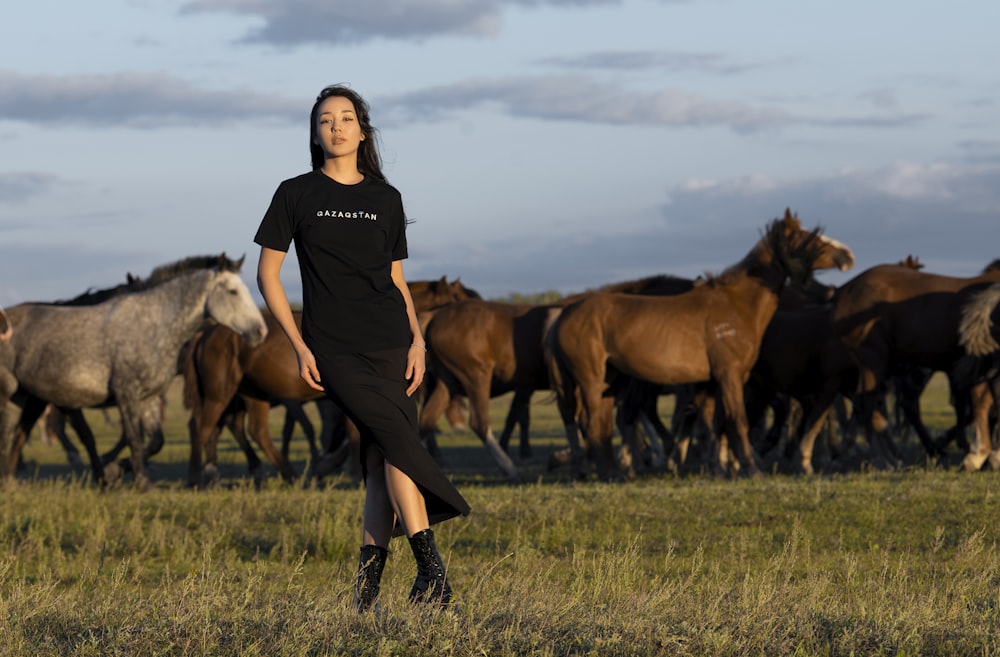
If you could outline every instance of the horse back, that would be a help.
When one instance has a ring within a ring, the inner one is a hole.
[[[1000,270],[973,277],[954,277],[924,272],[900,265],[880,265],[864,272],[841,287],[834,298],[834,332],[849,346],[856,349],[868,343],[890,345],[895,356],[937,368],[946,365],[958,349],[958,330],[962,307],[969,297],[1000,278]]]
[[[513,384],[523,379],[529,382],[545,371],[542,342],[549,305],[513,304],[469,298],[434,310],[433,318],[428,322],[425,336],[434,358],[453,371],[471,372],[475,371],[490,372],[495,379]]]

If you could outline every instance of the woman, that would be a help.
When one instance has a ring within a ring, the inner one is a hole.
[[[310,114],[312,172],[281,182],[254,238],[261,248],[258,270],[258,289],[297,353],[300,375],[313,388],[325,391],[361,429],[361,462],[366,485],[361,554],[354,595],[354,607],[360,612],[374,607],[391,536],[406,533],[417,563],[417,574],[409,599],[445,605],[451,601],[451,588],[429,524],[469,512],[468,504],[440,470],[418,439],[416,403],[412,396],[424,377],[426,348],[400,262],[407,257],[406,220],[400,194],[383,176],[376,129],[370,124],[368,104],[352,89],[338,85],[322,89]],[[288,247],[294,240],[303,287],[302,332],[297,328],[279,275]]]

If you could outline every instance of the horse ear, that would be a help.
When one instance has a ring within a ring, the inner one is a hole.
[[[239,260],[234,263],[234,270],[236,271],[240,271],[245,260],[246,254],[244,253]]]

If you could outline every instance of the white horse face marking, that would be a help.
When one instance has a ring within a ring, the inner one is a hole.
[[[267,334],[267,328],[261,312],[254,302],[246,285],[235,273],[226,271],[217,274],[216,281],[206,301],[206,315],[237,332],[252,346],[262,343]]]
[[[849,247],[837,240],[820,234],[819,238],[822,243],[836,254],[833,258],[841,272],[851,269],[855,263],[854,255]]]

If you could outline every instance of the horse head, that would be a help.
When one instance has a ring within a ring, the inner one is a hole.
[[[776,259],[781,263],[789,277],[800,283],[805,283],[810,276],[812,271],[835,268],[847,272],[855,263],[853,252],[843,243],[823,235],[820,228],[809,230],[804,229],[796,215],[787,208],[784,217],[771,222],[767,229],[765,240]]]
[[[460,300],[472,298],[477,299],[482,299],[481,295],[473,289],[467,287],[461,282],[460,278],[456,278],[452,283],[448,284],[451,290],[455,300]]]
[[[238,273],[240,272],[245,258],[245,254],[239,259],[234,261],[226,256],[225,252],[222,252],[218,258],[218,267],[220,271],[226,271]]]
[[[250,347],[262,343],[267,334],[267,326],[260,310],[254,302],[246,285],[237,274],[231,271],[219,271],[215,275],[205,303],[205,314],[219,323],[227,326],[247,340]]]

